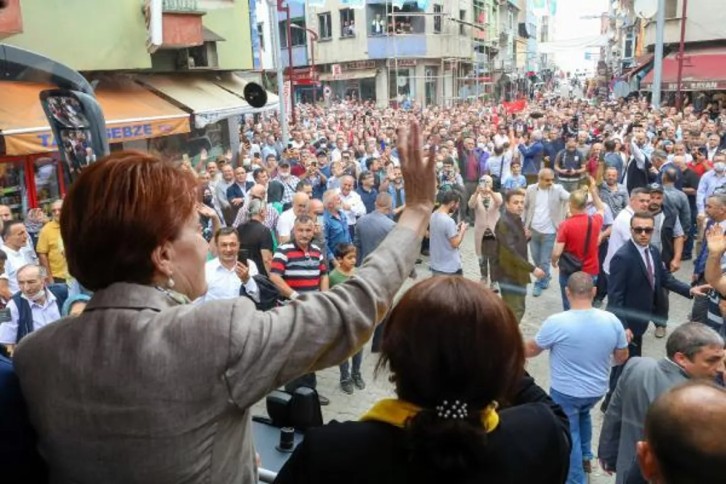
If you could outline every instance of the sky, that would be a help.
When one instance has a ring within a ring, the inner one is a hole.
[[[554,36],[555,40],[562,40],[595,35],[600,32],[600,19],[581,19],[582,16],[598,15],[608,10],[608,0],[557,0],[557,9]],[[584,50],[580,49],[556,55],[556,61],[560,68],[566,71],[571,71],[593,68],[598,56],[593,60],[585,60]],[[586,51],[598,52],[598,48],[590,48]]]

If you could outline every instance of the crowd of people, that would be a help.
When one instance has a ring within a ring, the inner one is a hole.
[[[341,391],[349,395],[367,388],[361,371],[362,347],[369,338],[396,386],[396,398],[378,402],[360,422],[331,425],[310,432],[278,477],[280,482],[339,482],[342,474],[354,482],[480,482],[585,482],[595,459],[620,482],[705,482],[725,471],[726,448],[716,441],[691,438],[686,422],[677,437],[656,427],[678,407],[699,395],[715,407],[723,398],[726,281],[726,112],[654,109],[641,98],[597,105],[585,101],[544,97],[520,110],[483,102],[401,110],[348,101],[328,107],[301,104],[289,143],[283,143],[277,118],[249,118],[240,129],[240,153],[168,164],[143,153],[121,152],[85,168],[65,200],[53,203],[50,221],[35,212],[24,222],[10,219],[10,211],[0,206],[5,270],[0,279],[0,296],[8,308],[0,325],[0,346],[15,363],[42,458],[56,482],[101,482],[254,481],[255,469],[248,407],[274,389],[317,388],[315,371],[339,364]],[[524,342],[518,326],[527,315],[526,303],[552,289],[553,280],[559,284],[563,310],[546,318],[535,338]],[[551,389],[545,393],[524,370],[524,360],[549,350]],[[694,300],[689,322],[668,332],[670,291]],[[666,338],[666,357],[660,361],[642,357],[643,337],[653,322],[656,339]],[[461,247],[472,239],[479,262],[480,281],[465,279]],[[417,278],[424,260],[433,276],[415,284],[389,313],[391,301],[407,277]],[[599,401],[606,418],[594,453],[590,411]],[[670,462],[663,440],[676,438],[693,460]],[[694,273],[687,282],[673,276],[691,259]],[[346,471],[362,458],[372,463],[356,477]],[[720,412],[702,416],[703,426],[714,425]],[[317,395],[323,406],[333,395]],[[701,382],[673,389],[689,379]],[[70,354],[57,348],[84,348]]]

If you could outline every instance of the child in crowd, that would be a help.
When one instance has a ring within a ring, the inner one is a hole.
[[[502,191],[505,192],[520,188],[526,188],[527,184],[525,176],[521,174],[521,162],[518,160],[513,160],[511,164],[511,175],[504,180],[502,184]]]
[[[342,243],[337,245],[334,255],[338,264],[336,268],[329,274],[329,280],[331,289],[335,286],[344,282],[354,275],[357,258],[357,248],[352,244]],[[352,357],[352,375],[350,368],[350,362],[347,360],[340,365],[340,384],[343,391],[347,394],[352,394],[354,391],[354,387],[360,390],[365,389],[365,383],[361,375],[360,370],[362,359],[362,349]]]

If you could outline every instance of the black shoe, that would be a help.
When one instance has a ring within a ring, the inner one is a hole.
[[[420,258],[417,258],[415,262],[416,265],[420,264],[424,261]]]
[[[359,374],[353,374],[353,382],[355,386],[358,390],[363,390],[367,387],[361,375]]]
[[[321,406],[326,406],[330,404],[330,400],[328,398],[321,395],[318,395],[319,402]]]
[[[422,256],[430,256],[430,250],[426,249],[425,249],[420,252]]]
[[[346,380],[341,380],[340,385],[344,393],[349,394],[353,394],[354,390],[353,381],[350,379],[344,379]]]
[[[692,255],[684,255],[681,257],[681,261],[688,261],[692,260]]]

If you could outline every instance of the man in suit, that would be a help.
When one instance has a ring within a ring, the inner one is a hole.
[[[636,445],[638,441],[643,440],[645,416],[650,404],[660,395],[669,389],[690,379],[713,380],[723,370],[724,348],[724,341],[714,330],[700,323],[686,323],[677,328],[668,338],[666,344],[667,357],[659,360],[637,357],[631,358],[625,366],[605,415],[599,441],[598,454],[602,469],[611,474],[616,471],[616,484],[631,482],[629,474],[636,458]]]
[[[641,356],[642,339],[662,294],[661,288],[665,288],[689,298],[695,295],[702,296],[704,287],[700,286],[692,288],[686,283],[676,280],[663,264],[659,251],[651,243],[654,230],[654,216],[646,212],[636,212],[630,220],[631,239],[618,250],[611,261],[608,285],[608,310],[618,316],[625,327],[630,343],[630,356]]]
[[[726,420],[726,391],[722,388],[701,382],[692,382],[672,389],[660,396],[648,410],[645,423],[645,441],[638,442],[637,447],[638,460],[642,474],[650,482],[664,482],[668,483],[687,482],[721,482],[726,474],[726,441],[723,437],[723,424]],[[692,412],[693,408],[698,408],[699,412]]]
[[[254,186],[254,182],[247,181],[247,174],[245,168],[242,166],[238,166],[234,171],[234,182],[226,190],[226,196],[228,201],[232,208],[234,215],[232,219],[233,221],[235,219],[238,211],[243,206],[249,190]]]
[[[518,322],[521,322],[525,309],[526,286],[530,281],[530,274],[534,275],[538,280],[546,276],[542,268],[533,266],[527,259],[527,239],[522,218],[524,207],[525,192],[520,189],[510,191],[505,194],[505,210],[495,227],[495,237],[498,243],[497,251],[499,262],[498,277],[502,298],[514,314]]]

